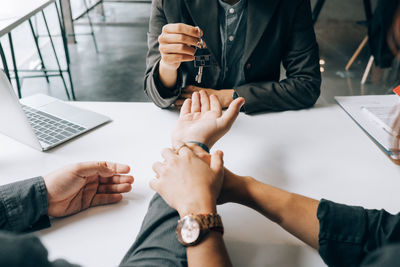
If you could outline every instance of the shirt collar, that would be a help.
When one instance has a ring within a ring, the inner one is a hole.
[[[235,4],[233,5],[231,5],[221,0],[218,0],[220,6],[224,9],[225,13],[230,13],[228,12],[232,9],[234,9],[235,13],[239,13],[243,11],[245,9],[247,0],[241,0]]]

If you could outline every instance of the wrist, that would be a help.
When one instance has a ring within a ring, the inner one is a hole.
[[[225,90],[220,90],[221,97],[219,98],[221,102],[222,107],[228,107],[233,100],[233,95],[235,91],[232,89],[223,89]]]
[[[233,181],[226,184],[225,192],[229,195],[226,200],[227,202],[231,202],[247,206],[252,206],[251,199],[251,192],[257,182],[254,178],[247,176],[240,176],[233,173],[225,168],[224,172],[226,181]]]
[[[172,88],[176,86],[177,80],[179,64],[178,66],[173,66],[166,63],[161,59],[159,66],[158,72],[159,78],[161,82],[164,86],[168,88]]]
[[[197,201],[189,202],[177,210],[181,218],[191,214],[195,215],[202,214],[213,214],[217,213],[216,202],[211,200],[207,201],[201,200],[203,201]]]

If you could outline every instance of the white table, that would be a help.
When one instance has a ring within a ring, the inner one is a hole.
[[[231,131],[214,147],[225,151],[225,165],[233,171],[243,175],[250,175],[267,183],[295,192],[316,198],[327,198],[335,201],[375,208],[385,208],[393,213],[399,210],[400,195],[398,189],[400,185],[400,171],[337,105],[308,110],[249,116],[241,114]],[[160,150],[170,145],[170,133],[177,119],[178,113],[159,109],[150,103],[112,103],[78,102],[72,104],[106,114],[114,121],[47,153],[36,151],[0,135],[0,180],[3,184],[21,179],[44,174],[67,164],[80,161],[101,160],[118,161],[132,165],[135,181],[132,192],[126,195],[123,201],[116,205],[93,208],[74,216],[53,221],[51,228],[40,232],[40,236],[49,250],[51,259],[61,258],[90,267],[116,266],[135,239],[153,193],[147,184],[153,176],[152,163],[160,159]],[[247,208],[232,204],[219,207],[226,229],[225,240],[235,266],[325,266],[316,253],[259,214]]]
[[[48,6],[57,0],[5,0],[1,0],[0,7],[0,37],[10,32],[21,24],[29,19],[36,14],[44,9]]]

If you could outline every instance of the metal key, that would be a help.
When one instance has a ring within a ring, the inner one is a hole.
[[[195,78],[196,82],[199,84],[201,83],[202,79],[203,72],[203,68],[206,67],[210,66],[211,64],[210,60],[211,56],[202,39],[199,40],[201,41],[197,44],[201,47],[197,48],[195,54],[194,67],[199,68],[198,73]]]

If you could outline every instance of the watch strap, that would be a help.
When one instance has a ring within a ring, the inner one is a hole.
[[[202,227],[204,230],[207,229],[219,232],[222,234],[224,233],[224,229],[221,217],[217,214],[201,214],[195,216],[198,218],[201,223]]]

